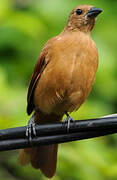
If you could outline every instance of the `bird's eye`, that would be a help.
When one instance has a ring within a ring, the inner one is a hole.
[[[77,15],[81,15],[82,14],[82,10],[81,9],[77,9],[76,12]]]

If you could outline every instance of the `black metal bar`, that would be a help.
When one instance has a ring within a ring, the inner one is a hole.
[[[0,130],[0,151],[4,151],[9,150],[24,148],[32,147],[32,143],[34,147],[42,145],[47,145],[52,144],[61,143],[78,140],[86,139],[107,135],[117,133],[117,117],[115,117],[109,116],[111,117],[107,117],[95,119],[83,120],[71,122],[69,132],[67,130],[67,123],[59,123],[53,124],[37,125],[36,127],[37,137],[33,137],[31,145],[30,143],[26,137],[25,132],[26,134],[26,126],[22,127]]]
[[[26,138],[22,139],[18,139],[6,140],[4,142],[4,140],[0,142],[0,151],[4,151],[18,149],[30,147],[37,147],[41,145],[46,145],[62,143],[73,141],[86,139],[93,138],[97,137],[111,134],[116,133],[117,133],[117,129],[113,130],[114,131],[109,130],[103,131],[99,131],[83,132],[72,133],[64,134],[54,135],[50,136],[46,136],[38,137],[33,139],[31,145],[29,142]]]
[[[78,132],[85,132],[97,130],[104,130],[109,129],[107,130],[112,130],[116,128],[117,130],[117,117],[108,117],[104,118],[101,118],[85,120],[77,120],[73,122],[71,122],[70,127],[69,133]],[[63,123],[63,122],[61,123],[49,124],[41,125],[37,125],[36,128],[37,136],[39,136],[63,134],[67,133],[67,123]],[[26,127],[26,126],[22,127],[12,128],[8,129],[0,130],[0,141],[3,140],[9,139],[13,139],[24,138],[25,137]]]

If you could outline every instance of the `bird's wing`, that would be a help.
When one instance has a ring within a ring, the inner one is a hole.
[[[39,79],[44,69],[48,63],[48,61],[47,63],[45,59],[47,52],[45,51],[43,51],[40,56],[35,66],[33,74],[29,85],[27,99],[27,112],[29,116],[32,112],[34,108],[33,97],[34,90]]]

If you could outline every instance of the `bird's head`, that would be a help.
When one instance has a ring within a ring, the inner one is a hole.
[[[79,30],[83,32],[87,32],[86,33],[91,31],[93,28],[95,24],[96,20],[96,17],[103,11],[99,8],[98,8],[88,5],[81,5],[79,6],[78,6],[72,10],[72,12],[70,14],[68,21],[67,28],[73,30]]]

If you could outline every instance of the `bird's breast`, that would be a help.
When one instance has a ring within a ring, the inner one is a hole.
[[[35,90],[35,104],[41,109],[49,113],[52,111],[59,112],[57,113],[64,111],[71,111],[78,108],[83,102],[86,98],[91,89],[92,85],[94,81],[95,75],[97,69],[98,61],[98,56],[96,47],[92,40],[88,41],[90,42],[83,43],[83,41],[79,41],[79,43],[77,39],[73,39],[70,41],[65,41],[61,43],[59,41],[61,40],[58,40],[58,44],[54,45],[47,57],[47,58],[51,57],[51,60],[43,72]]]

